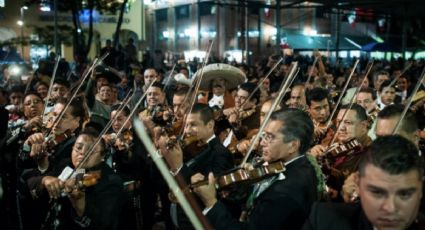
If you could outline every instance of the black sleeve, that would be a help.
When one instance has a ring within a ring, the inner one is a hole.
[[[86,87],[85,91],[86,97],[86,102],[88,107],[91,108],[93,107],[95,102],[95,98],[94,89],[93,89],[95,85],[95,81],[91,79],[89,79],[89,80]]]

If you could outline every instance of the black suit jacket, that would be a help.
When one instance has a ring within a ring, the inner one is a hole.
[[[302,230],[313,230],[311,229],[320,230],[373,230],[373,227],[365,215],[360,204],[358,203],[354,204],[340,203],[315,203],[312,208],[309,218],[305,223]],[[416,223],[414,223],[407,229],[423,229],[422,224],[420,226]],[[423,223],[422,219],[421,217],[419,222]]]
[[[191,176],[197,173],[200,173],[207,176],[209,172],[213,172],[216,176],[221,173],[230,169],[233,167],[233,157],[229,150],[222,145],[217,137],[214,137],[208,144],[207,148],[190,161],[183,165],[183,167],[180,172],[185,179],[186,183],[190,183]]]
[[[210,223],[217,229],[285,229],[300,229],[308,216],[311,206],[317,199],[317,181],[314,169],[306,157],[302,157],[287,165],[284,173],[285,179],[276,181],[255,199],[253,208],[248,217],[246,222],[242,223],[232,217],[230,213],[221,202],[216,203],[213,207],[207,214]]]

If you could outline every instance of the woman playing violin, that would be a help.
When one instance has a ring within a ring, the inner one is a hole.
[[[122,189],[122,179],[111,170],[104,162],[105,149],[105,145],[102,141],[95,148],[82,168],[86,169],[86,173],[93,171],[100,171],[100,177],[93,186],[82,189],[75,185],[75,181],[66,181],[69,183],[64,183],[64,190],[69,194],[68,197],[72,208],[69,209],[71,222],[76,222],[80,226],[69,229],[83,229],[87,228],[104,229],[118,229],[119,218],[122,213],[124,205],[124,193]],[[94,130],[89,129],[82,132],[77,139],[72,150],[72,164],[74,168],[78,166],[86,155],[96,139],[100,135]]]
[[[118,229],[119,217],[123,210],[124,198],[124,194],[122,188],[122,181],[120,177],[113,173],[112,169],[104,163],[105,145],[102,140],[90,151],[92,147],[99,135],[97,131],[92,128],[88,128],[81,132],[72,148],[71,168],[67,167],[69,170],[79,168],[78,174],[83,170],[84,176],[80,177],[70,173],[65,173],[64,169],[59,177],[51,176],[43,178],[43,191],[47,191],[50,198],[56,200],[52,203],[61,208],[54,208],[50,207],[50,215],[46,218],[41,218],[44,221],[42,229],[50,229],[54,227],[58,229]],[[45,215],[47,210],[39,210]],[[90,154],[86,160],[82,163],[84,158]],[[41,200],[47,203],[49,200]],[[37,199],[42,199],[42,196]]]

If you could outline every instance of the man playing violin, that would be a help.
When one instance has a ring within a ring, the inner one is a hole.
[[[112,128],[112,132],[103,137],[106,142],[106,154],[105,158],[106,162],[124,181],[123,185],[125,189],[127,201],[126,210],[135,214],[126,216],[124,221],[120,224],[120,229],[137,229],[137,226],[142,224],[141,218],[142,219],[140,196],[143,191],[141,188],[141,183],[142,179],[147,180],[146,176],[147,172],[145,162],[147,157],[142,155],[142,151],[139,150],[143,147],[138,138],[134,138],[131,122],[130,120],[126,122],[131,112],[129,108],[126,106],[120,111],[122,105],[118,104],[111,107],[111,119],[113,119]],[[122,127],[122,131],[117,135],[117,134]],[[146,202],[142,202],[144,205]]]
[[[328,133],[332,133],[333,130],[326,126],[330,115],[330,105],[328,96],[328,92],[326,89],[318,88],[314,88],[308,92],[306,96],[306,99],[308,107],[308,112],[313,122],[314,126],[314,144],[319,144],[323,142],[321,141],[327,137]]]
[[[231,215],[222,202],[217,200],[214,177],[214,172],[208,175],[209,183],[208,185],[196,188],[195,191],[201,199],[206,207],[203,212],[215,229],[300,229],[310,210],[312,203],[318,199],[318,179],[314,168],[305,154],[309,147],[312,140],[313,132],[313,125],[311,120],[306,113],[296,109],[286,109],[273,113],[269,122],[266,126],[261,143],[262,151],[262,159],[267,163],[271,163],[281,161],[285,163],[286,171],[262,180],[255,185],[252,193],[247,202],[248,212],[246,222],[240,222]],[[192,183],[203,180],[207,173],[193,175]]]
[[[303,228],[304,230],[315,229],[319,230],[380,229],[423,229],[424,225],[423,215],[419,213],[420,201],[423,194],[423,160],[418,154],[418,150],[413,143],[400,136],[387,136],[383,137],[379,137],[372,143],[359,164],[358,173],[358,177],[355,181],[358,187],[358,191],[361,201],[353,204],[331,203],[320,203],[314,204],[309,218],[306,222]]]
[[[197,173],[207,174],[209,172],[213,172],[217,174],[223,173],[233,167],[233,161],[231,153],[221,144],[219,139],[214,134],[214,118],[212,109],[204,104],[194,104],[191,112],[187,117],[184,133],[189,137],[197,137],[202,142],[207,144],[206,149],[198,153],[195,153],[195,157],[187,162],[183,162],[183,154],[187,154],[180,149],[179,145],[175,145],[170,148],[168,145],[168,137],[162,136],[158,142],[161,152],[168,164],[173,175],[181,175],[187,184],[189,184],[191,176]],[[182,217],[183,214],[181,209],[177,211],[178,215],[178,223],[180,228],[184,229],[191,226],[186,218]]]
[[[256,129],[260,126],[260,110],[257,106],[260,96],[260,92],[258,89],[255,93],[256,84],[247,82],[239,85],[237,92],[235,96],[235,107],[223,110],[223,114],[226,118],[230,125],[219,134],[222,140],[224,146],[228,148],[232,153],[238,153],[236,146],[237,142],[246,138],[251,130]]]
[[[146,98],[147,106],[143,111],[139,113],[139,118],[142,120],[150,120],[157,124],[165,125],[165,123],[171,120],[171,117],[168,115],[172,113],[168,111],[168,107],[166,105],[166,94],[164,91],[164,85],[158,82],[154,82],[151,87],[148,88],[146,92],[147,92]]]
[[[344,181],[349,175],[357,170],[358,164],[364,150],[372,141],[367,134],[369,129],[369,121],[365,111],[361,105],[353,104],[351,108],[347,105],[343,105],[337,115],[337,123],[340,127],[336,134],[335,141],[335,145],[329,146],[319,145],[311,149],[311,154],[323,156],[326,162],[322,162],[322,170],[328,177],[327,183],[329,187],[336,191],[341,191]],[[337,198],[336,194],[329,193],[332,198]],[[338,146],[344,146],[343,148],[339,148]]]

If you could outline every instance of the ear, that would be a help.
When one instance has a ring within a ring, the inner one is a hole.
[[[207,124],[207,127],[210,129],[214,129],[215,120],[214,122],[214,120],[210,120]]]
[[[300,140],[296,139],[298,140],[294,140],[290,142],[290,149],[289,149],[291,153],[299,152],[301,143],[300,144]]]
[[[355,172],[354,175],[353,174],[355,184],[359,187],[360,185],[360,177],[359,172]]]

